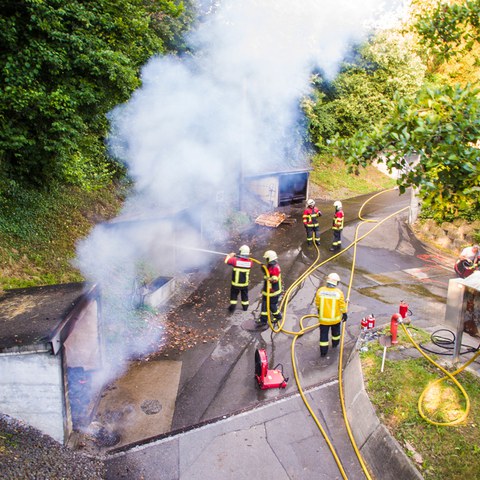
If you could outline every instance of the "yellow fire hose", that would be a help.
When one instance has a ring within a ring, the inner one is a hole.
[[[438,426],[454,426],[464,422],[470,411],[470,398],[462,385],[458,381],[455,376],[465,369],[469,365],[474,362],[476,358],[480,355],[480,350],[468,361],[462,366],[453,372],[449,372],[436,362],[422,350],[412,337],[403,322],[401,325],[406,335],[414,346],[428,361],[444,373],[446,376],[436,380],[424,389],[418,400],[418,410],[422,418],[429,423]],[[423,409],[423,403],[425,396],[430,388],[446,380],[451,380],[461,392],[465,399],[465,410],[459,417],[449,422],[438,422],[428,418]]]
[[[295,357],[295,343],[298,338],[306,333],[314,330],[319,327],[319,322],[304,328],[304,319],[312,317],[318,318],[318,314],[311,314],[303,316],[300,320],[300,331],[291,331],[283,328],[285,323],[288,304],[292,294],[299,285],[314,272],[322,266],[338,257],[353,246],[354,247],[354,258],[352,265],[347,297],[347,303],[348,305],[350,291],[352,287],[357,243],[390,218],[410,208],[406,207],[390,215],[381,221],[367,220],[363,220],[360,216],[360,214],[366,204],[384,191],[369,198],[362,206],[358,215],[363,222],[357,226],[354,242],[349,245],[337,253],[322,262],[320,260],[320,252],[315,242],[314,243],[316,250],[316,258],[312,264],[292,284],[285,292],[280,305],[283,315],[282,319],[276,325],[272,323],[270,314],[269,301],[269,296],[267,295],[267,302],[268,322],[269,326],[274,333],[282,333],[293,336],[291,347],[291,357],[294,376],[299,392],[308,410],[322,434],[336,462],[343,479],[347,479],[346,473],[336,452],[334,447],[310,405],[305,395],[299,379]],[[352,445],[367,479],[372,480],[364,461],[356,444],[347,418],[342,385],[342,364],[344,344],[345,328],[345,324],[343,324],[341,337],[339,367],[339,386],[341,406],[346,427]],[[365,234],[359,237],[358,234],[359,227],[366,222],[375,222],[378,224]],[[261,264],[265,271],[268,278],[268,271],[265,266],[255,259],[251,259],[257,263]]]
[[[359,210],[358,217],[361,221],[356,227],[354,241],[344,248],[324,261],[320,261],[320,251],[314,241],[316,252],[316,257],[314,261],[292,284],[285,292],[280,304],[280,308],[283,314],[282,320],[275,324],[271,322],[269,303],[270,298],[267,294],[268,325],[274,333],[282,333],[293,336],[291,347],[291,358],[294,377],[301,397],[330,449],[340,471],[342,478],[347,479],[345,471],[332,443],[310,405],[305,395],[299,379],[295,357],[295,348],[296,340],[301,336],[318,328],[319,322],[309,326],[304,326],[305,319],[314,317],[318,319],[318,314],[309,314],[299,318],[300,331],[291,331],[283,328],[287,315],[287,308],[292,294],[299,285],[319,268],[335,259],[353,247],[352,262],[346,300],[348,306],[355,270],[357,247],[358,243],[391,218],[411,208],[405,207],[389,215],[381,220],[367,219],[363,218],[362,213],[366,205],[376,197],[395,189],[391,189],[376,194],[366,200]],[[455,425],[462,422],[469,413],[470,401],[466,392],[454,377],[470,364],[480,355],[480,351],[468,362],[455,372],[450,373],[437,364],[421,350],[411,337],[403,324],[402,325],[410,340],[422,355],[444,372],[446,376],[436,381],[435,383],[449,379],[455,383],[465,397],[467,407],[463,415],[454,421],[446,423],[435,422],[427,418],[423,411],[422,404],[427,388],[419,398],[418,405],[420,415],[428,422],[440,426]],[[338,370],[339,393],[343,416],[347,432],[352,445],[366,478],[372,480],[370,474],[354,439],[347,416],[343,388],[343,358],[345,331],[346,326],[344,321],[342,325]],[[376,224],[364,234],[359,237],[359,231],[362,226],[369,223]],[[268,270],[262,263],[252,258],[252,260],[263,266],[268,283]]]

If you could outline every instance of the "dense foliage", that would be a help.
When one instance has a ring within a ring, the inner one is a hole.
[[[2,98],[0,105],[0,177],[3,181],[2,190],[12,184],[30,184],[47,187],[56,182],[76,184],[86,188],[102,183],[111,176],[113,167],[105,151],[104,140],[108,127],[105,114],[116,105],[125,101],[139,84],[139,69],[151,55],[164,52],[163,32],[173,42],[176,30],[182,26],[160,20],[180,15],[182,8],[170,0],[120,0],[113,2],[106,0],[24,0],[1,2],[2,12],[0,19],[0,86]]]
[[[366,166],[367,160],[378,157],[378,152],[382,152],[382,157],[388,166],[399,170],[399,182],[401,189],[411,186],[418,187],[425,208],[432,212],[433,216],[439,220],[451,220],[459,215],[471,219],[473,212],[480,211],[480,173],[478,168],[480,151],[477,141],[480,136],[480,89],[471,87],[447,86],[432,88],[423,88],[413,101],[397,97],[393,111],[386,122],[378,126],[371,132],[360,132],[352,138],[342,141],[341,146],[350,164]]]
[[[383,115],[367,118],[374,110],[365,108],[366,118],[348,118],[354,126],[353,131],[338,129],[336,133],[335,151],[346,158],[353,169],[376,160],[384,161],[389,167],[399,169],[398,183],[401,189],[412,186],[417,187],[423,203],[423,211],[438,221],[447,220],[460,216],[469,220],[480,217],[479,189],[480,183],[479,159],[480,155],[480,89],[478,71],[466,82],[443,66],[448,62],[454,62],[455,67],[467,56],[478,49],[480,1],[476,0],[448,5],[439,2],[432,11],[419,15],[413,25],[415,33],[419,35],[418,52],[422,51],[423,64],[429,65],[423,86],[412,84],[412,90],[399,90],[400,81],[385,95],[385,89],[389,82],[388,74],[397,77],[397,71],[390,69],[373,88],[376,93],[371,100],[364,96],[364,101],[382,105],[383,110],[378,109]],[[354,99],[347,103],[351,106],[357,105]],[[365,80],[362,89],[366,91]],[[384,98],[379,102],[379,94]]]
[[[479,16],[480,8],[480,0],[468,0],[463,2],[450,4],[439,2],[433,11],[428,15],[422,15],[417,18],[416,27],[421,36],[420,43],[428,48],[432,54],[439,57],[444,60],[461,55],[471,50],[480,40],[480,20]]]
[[[422,85],[425,73],[425,67],[412,46],[411,39],[397,31],[379,32],[364,44],[356,48],[350,60],[344,63],[338,76],[332,81],[328,81],[317,75],[313,80],[313,96],[304,100],[304,109],[309,121],[309,131],[314,143],[321,152],[336,135],[342,138],[353,136],[359,129],[367,129],[372,127],[387,115],[391,107],[394,94],[399,94],[403,97],[411,97]]]

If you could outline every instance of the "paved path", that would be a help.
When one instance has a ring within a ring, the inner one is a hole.
[[[141,440],[127,448],[111,449],[107,454],[108,479],[155,480],[227,479],[279,479],[342,478],[323,437],[299,396],[290,361],[292,335],[245,331],[241,326],[259,313],[259,300],[253,300],[250,312],[237,312],[225,321],[225,304],[211,312],[212,324],[221,318],[222,335],[215,344],[201,345],[182,354],[182,372],[170,431],[158,432],[158,437]],[[452,276],[447,259],[440,259],[431,254],[418,242],[405,225],[406,214],[392,218],[359,244],[353,288],[350,294],[349,317],[345,339],[344,361],[349,358],[360,332],[360,318],[374,312],[378,324],[387,324],[401,301],[407,301],[419,326],[443,323],[448,279]],[[303,335],[296,343],[295,356],[302,387],[307,390],[315,412],[337,450],[348,478],[353,480],[365,478],[345,432],[339,402],[337,377],[338,353],[331,349],[326,359],[319,358],[318,331]],[[298,223],[282,226],[257,239],[255,258],[260,258],[264,250],[272,248],[278,252],[287,286],[305,270],[315,258],[313,248],[305,245],[303,227]],[[331,263],[321,267],[305,280],[290,299],[285,329],[298,332],[299,317],[314,312],[313,301],[315,292],[327,273],[333,270],[340,274],[344,285],[348,282],[352,259],[352,249]],[[259,390],[254,381],[254,353],[257,348],[266,348],[271,369],[280,362],[290,378],[286,389]],[[392,192],[363,212],[369,218],[383,218],[409,203],[409,199]],[[353,219],[366,197],[344,202],[348,222],[344,232],[344,246],[353,240],[357,223]],[[330,240],[328,205],[324,209],[321,255],[325,259],[331,256],[328,250]],[[219,264],[207,282],[210,289],[215,283],[228,285],[229,272]],[[251,286],[251,299],[260,299],[260,283]],[[300,219],[301,208],[291,213]],[[372,227],[372,223],[362,227],[364,233]]]

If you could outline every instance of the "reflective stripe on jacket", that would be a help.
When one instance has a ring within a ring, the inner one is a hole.
[[[346,312],[346,304],[343,293],[338,287],[333,287],[323,286],[318,289],[316,294],[315,301],[318,311],[320,324],[325,325],[332,325],[340,322],[342,318],[342,314]]]
[[[340,210],[340,211],[335,212],[333,219],[333,224],[332,229],[337,230],[342,230],[344,227],[344,212]]]
[[[265,296],[269,295],[270,297],[279,295],[282,291],[282,283],[281,270],[279,265],[275,262],[267,265],[268,275],[264,279],[264,283],[262,293]],[[270,288],[268,291],[268,284],[270,284]]]
[[[318,218],[323,215],[322,214],[317,207],[313,207],[313,208],[308,207],[308,208],[304,210],[303,217],[303,222],[305,226],[314,227],[319,227]]]
[[[234,256],[230,258],[226,263],[233,266],[232,273],[232,285],[240,288],[244,287],[248,287],[249,283],[250,270],[252,266],[252,262],[250,259],[241,257]]]

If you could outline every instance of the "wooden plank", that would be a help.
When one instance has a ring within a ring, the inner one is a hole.
[[[276,212],[266,213],[260,215],[256,218],[255,223],[264,226],[276,228],[286,219],[286,215],[284,213]]]

